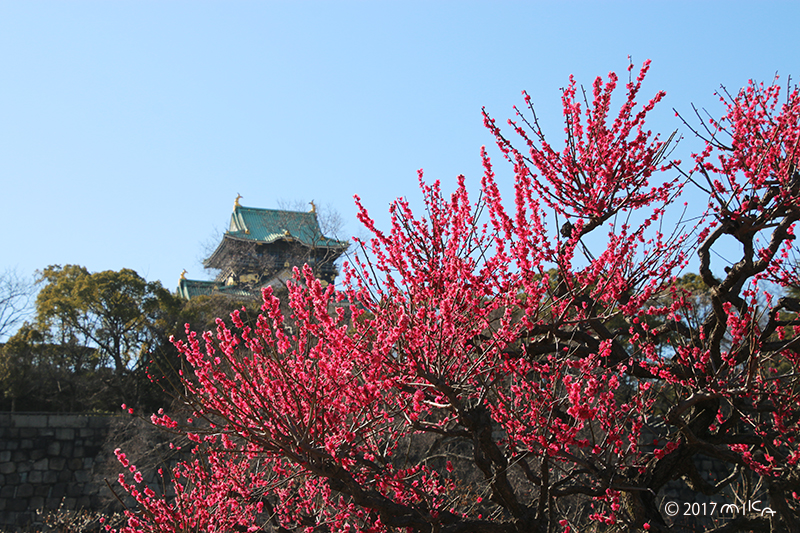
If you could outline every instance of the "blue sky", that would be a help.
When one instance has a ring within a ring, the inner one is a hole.
[[[235,196],[240,192],[244,206],[275,208],[280,200],[329,205],[345,218],[344,237],[361,234],[352,198],[356,193],[385,228],[389,202],[403,195],[419,206],[416,169],[452,190],[457,175],[464,173],[476,194],[481,172],[479,147],[494,144],[480,117],[482,105],[503,123],[526,90],[532,95],[545,128],[561,138],[560,91],[572,73],[584,85],[612,70],[623,72],[631,55],[636,66],[649,57],[653,63],[644,94],[667,90],[667,99],[653,114],[651,129],[667,132],[680,127],[671,109],[689,113],[691,103],[718,112],[715,92],[721,84],[734,91],[751,79],[770,81],[774,75],[800,77],[796,32],[800,2],[123,2],[0,2],[0,272],[10,267],[27,276],[51,264],[80,264],[92,271],[131,268],[173,290],[183,268],[191,278],[206,279],[200,265],[205,243],[227,225]],[[508,184],[512,169],[496,157],[498,178]],[[686,139],[679,152],[698,146]]]

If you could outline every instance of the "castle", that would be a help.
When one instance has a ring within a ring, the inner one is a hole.
[[[203,263],[206,268],[219,270],[214,281],[193,280],[184,278],[186,271],[182,274],[177,291],[183,298],[190,299],[203,295],[226,295],[239,298],[260,298],[261,287],[282,285],[292,276],[294,267],[308,264],[323,283],[333,283],[337,274],[335,262],[347,248],[347,243],[333,239],[322,234],[317,216],[315,204],[311,201],[311,210],[306,212],[252,208],[240,205],[239,201],[242,197],[238,195],[235,201],[229,227],[218,246]]]

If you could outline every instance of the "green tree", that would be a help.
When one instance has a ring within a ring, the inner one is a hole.
[[[37,369],[37,353],[33,351],[32,347],[39,339],[40,333],[26,324],[0,349],[0,392],[3,398],[10,401],[10,411],[16,411],[18,400],[33,393],[41,381],[33,376]]]
[[[166,358],[175,351],[168,339],[183,321],[183,302],[156,282],[147,282],[131,269],[91,273],[80,265],[51,266],[39,273],[40,292],[35,303],[36,314],[31,323],[26,323],[0,350],[0,408],[16,410],[77,411],[114,410],[123,402],[139,407],[157,409],[164,404],[165,396],[160,388],[168,382],[152,384],[149,377],[159,378],[162,374],[154,370],[151,361]]]
[[[123,375],[141,362],[155,343],[157,331],[152,327],[158,318],[163,303],[173,298],[158,282],[148,282],[131,269],[90,273],[85,267],[74,265],[53,265],[41,272],[38,282],[44,284],[36,299],[37,324],[42,331],[49,333],[54,341],[63,345],[77,340],[79,345],[97,348],[90,356],[98,359],[90,362],[74,360],[74,370],[80,370],[87,363],[98,366],[112,366],[117,375]]]
[[[72,343],[58,345],[47,342],[45,335],[32,324],[26,322],[0,349],[0,409],[15,411],[87,411],[106,408],[110,403],[103,398],[115,389],[105,386],[114,371],[106,368],[96,369],[81,365],[76,366],[75,361],[91,361],[94,349]]]

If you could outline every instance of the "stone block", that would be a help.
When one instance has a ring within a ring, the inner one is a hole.
[[[49,496],[50,490],[50,485],[38,484],[40,485],[35,485],[34,490],[34,496],[41,497],[45,497]]]
[[[94,445],[88,445],[84,447],[84,457],[96,457],[100,455],[102,451],[102,447]]]
[[[20,483],[20,475],[16,473],[13,473],[6,476],[6,481],[7,485],[12,486],[14,486]]]
[[[76,510],[77,505],[77,501],[76,498],[65,498],[63,501],[63,509],[70,510]]]
[[[12,456],[12,461],[18,463],[28,460],[28,456],[27,452],[23,451],[19,450],[21,451],[15,451]]]
[[[102,450],[102,446],[94,443],[87,443],[84,447],[84,452],[86,457],[92,457],[96,456],[100,454]]]
[[[42,428],[47,426],[47,421],[48,415],[26,414],[16,414],[14,417],[14,425],[19,428]]]
[[[19,442],[15,440],[6,443],[6,449],[11,451],[16,450],[19,448]],[[16,437],[12,437],[15,438],[16,440]]]
[[[68,458],[74,456],[72,455],[73,449],[73,444],[70,440],[66,442],[62,442],[61,445],[61,451],[60,455],[63,457],[67,457]]]
[[[66,459],[62,457],[56,457],[52,458],[49,458],[49,470],[59,471],[63,470],[66,464]]]
[[[75,430],[70,428],[56,428],[56,438],[59,440],[73,440],[74,438]]]
[[[74,473],[74,477],[75,481],[82,483],[85,483],[90,481],[91,477],[88,471],[84,470],[76,470]]]
[[[11,455],[12,455],[10,451],[0,451],[0,463],[8,462],[11,461]]]
[[[36,449],[31,450],[30,454],[30,458],[32,461],[36,461],[41,459],[46,456],[46,450],[37,447]]]
[[[83,495],[83,483],[72,483],[67,486],[67,497],[78,498]]]
[[[58,477],[58,473],[52,470],[48,470],[43,473],[43,483],[48,485],[52,484],[56,482]],[[52,468],[52,461],[51,466]]]
[[[60,414],[62,415],[49,415],[48,425],[51,427],[60,428],[77,428],[86,427],[88,424],[88,417],[84,415]]]
[[[15,491],[16,487],[12,485],[7,485],[0,488],[0,498],[5,499],[10,499],[14,498]]]
[[[18,486],[16,491],[15,498],[19,499],[20,498],[28,498],[32,496],[34,492],[34,488],[32,484],[28,483],[23,484]]]
[[[90,457],[88,457],[83,459],[83,468],[87,470],[91,470],[93,468],[94,464],[94,458]]]
[[[82,458],[86,456],[84,447],[80,446],[76,441],[76,444],[73,453],[73,457],[78,458]]]
[[[23,512],[27,510],[29,501],[28,498],[24,498],[17,496],[11,501],[7,503],[7,507],[10,511]]]
[[[47,454],[53,456],[58,456],[61,450],[61,443],[56,441],[56,442],[49,443],[51,444],[47,447]]]
[[[76,458],[69,459],[67,463],[67,468],[70,470],[75,471],[81,469],[83,463],[82,459],[76,457]]]
[[[44,507],[44,498],[36,496],[31,498],[29,505],[29,509],[33,510],[37,510],[45,508]]]
[[[47,427],[49,428],[43,428],[39,430],[39,436],[44,437],[51,437],[55,436],[55,428],[51,428]]]
[[[29,472],[32,468],[32,463],[28,461],[24,461],[26,462],[19,462],[17,465],[17,472]]]
[[[34,462],[33,465],[33,469],[36,470],[41,471],[48,470],[48,458],[44,458]]]
[[[92,438],[96,437],[96,430],[92,428],[81,428],[79,431],[78,436],[82,438]]]
[[[19,476],[19,483],[24,483],[28,482],[28,473],[26,472],[24,473],[20,473]]]
[[[72,477],[72,472],[69,470],[64,470],[60,471],[58,475],[58,481],[61,482],[67,482],[71,481]]]
[[[25,450],[31,450],[34,448],[32,439],[25,439],[20,442],[20,449]]]
[[[38,428],[24,427],[26,428],[20,428],[19,434],[19,438],[28,439],[35,438],[38,434]]]
[[[60,500],[66,495],[67,485],[66,483],[56,483],[51,487],[49,496],[56,499]]]
[[[61,503],[61,498],[57,498],[52,497],[45,499],[45,508],[48,510],[57,510]]]

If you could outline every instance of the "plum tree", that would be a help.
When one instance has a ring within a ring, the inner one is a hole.
[[[485,122],[514,171],[513,204],[504,205],[489,156],[482,150],[485,171],[478,201],[471,199],[462,176],[450,198],[419,176],[426,216],[416,216],[403,198],[391,205],[391,228],[379,230],[358,198],[359,219],[373,235],[345,271],[344,289],[320,286],[307,266],[289,287],[289,317],[268,288],[255,327],[245,326],[236,311],[213,332],[193,333],[175,343],[185,361],[183,383],[194,417],[181,422],[160,411],[153,422],[188,435],[196,444],[193,457],[163,475],[171,488],[161,497],[119,450],[118,458],[134,477],[120,476],[120,484],[140,502],[123,531],[481,532],[668,531],[673,520],[656,497],[669,482],[682,478],[697,494],[760,499],[774,514],[744,513],[702,526],[708,531],[799,531],[800,300],[779,292],[798,283],[792,245],[800,208],[800,92],[752,83],[734,95],[722,94],[724,114],[697,130],[703,141],[689,168],[669,159],[669,142],[646,130],[645,117],[664,96],[662,91],[642,106],[637,103],[649,61],[635,77],[631,65],[619,112],[610,112],[619,77],[597,78],[586,95],[572,79],[562,95],[566,140],[560,151],[545,139],[529,96],[507,135],[485,111]],[[686,187],[708,196],[708,207],[662,229],[670,208],[685,209],[677,199]],[[742,255],[722,274],[711,268],[712,252],[725,237],[737,240]],[[724,466],[725,478],[715,479],[698,467],[700,457]],[[694,253],[699,259],[699,276],[679,278]],[[696,286],[704,304],[691,295]]]

